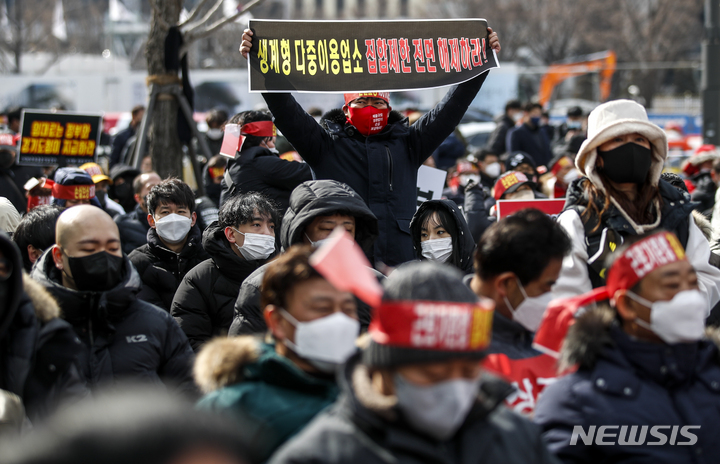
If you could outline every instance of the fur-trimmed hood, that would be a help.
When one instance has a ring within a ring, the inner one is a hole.
[[[205,345],[197,356],[194,366],[194,377],[196,383],[204,393],[209,393],[239,382],[243,381],[243,367],[258,361],[261,351],[261,342],[257,337],[251,336],[223,337],[214,339]]]
[[[38,283],[29,277],[29,275],[23,274],[23,289],[30,299],[34,307],[36,316],[42,325],[61,316],[60,308],[55,299]]]
[[[602,352],[616,345],[611,334],[611,327],[615,326],[620,327],[615,310],[605,303],[593,309],[587,311],[576,319],[575,323],[571,326],[563,343],[559,361],[559,371],[563,372],[575,365],[579,367],[593,368]],[[720,328],[708,327],[706,331],[706,338],[711,341],[720,349]]]

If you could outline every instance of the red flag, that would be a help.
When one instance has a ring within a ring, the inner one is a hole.
[[[241,135],[241,127],[236,124],[225,124],[222,146],[221,145],[220,154],[231,158],[235,158],[236,152],[240,151],[245,138],[245,137]]]
[[[535,334],[533,341],[533,348],[543,353],[555,358],[559,358],[561,347],[570,326],[574,324],[577,311],[581,308],[590,304],[607,299],[607,291],[605,287],[600,287],[588,293],[575,297],[555,300],[550,303],[543,316],[540,326]]]
[[[310,256],[310,264],[320,273],[337,289],[343,291],[349,291],[373,307],[379,305],[382,298],[383,290],[371,269],[370,264],[359,246],[344,228],[338,226],[328,238],[327,242]]]

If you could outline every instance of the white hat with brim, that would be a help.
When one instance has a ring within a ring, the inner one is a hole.
[[[666,134],[660,127],[650,122],[645,109],[642,105],[630,100],[615,100],[603,104],[594,109],[589,115],[588,122],[588,137],[583,143],[575,159],[577,170],[584,175],[599,189],[604,193],[605,189],[596,171],[597,153],[597,147],[618,136],[634,133],[642,134],[650,141],[652,150],[653,160],[650,170],[650,177],[652,185],[657,185],[668,153],[668,146]]]

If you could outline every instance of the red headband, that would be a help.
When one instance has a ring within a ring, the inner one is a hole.
[[[563,156],[554,164],[551,170],[552,174],[556,175],[560,170],[569,165],[572,165],[572,162],[567,157]]]
[[[685,259],[685,251],[676,236],[669,232],[661,232],[652,235],[630,246],[621,256],[617,258],[608,272],[607,283],[608,297],[613,297],[616,291],[622,289],[630,289],[649,273],[658,268]]]
[[[241,135],[250,135],[262,137],[272,137],[278,135],[274,123],[271,121],[259,121],[245,124],[241,127]]]
[[[345,93],[344,96],[345,104],[347,105],[352,101],[359,98],[378,98],[383,100],[387,103],[389,103],[389,92],[366,92],[364,93]]]
[[[56,183],[52,187],[52,196],[57,199],[70,200],[88,200],[95,197],[95,184],[89,185],[86,184],[82,185],[69,185],[67,186]]]
[[[368,331],[376,343],[399,347],[448,351],[478,351],[487,347],[491,339],[493,305],[429,301],[402,301],[400,302],[386,302],[375,308],[373,318]]]

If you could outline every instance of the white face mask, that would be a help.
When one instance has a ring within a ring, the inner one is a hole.
[[[406,380],[399,374],[395,374],[393,378],[399,407],[409,425],[418,431],[442,441],[446,440],[453,436],[464,422],[478,396],[480,381],[480,375],[475,379],[456,379],[437,383],[433,385],[425,386],[416,385]]]
[[[523,117],[523,113],[519,111],[513,114],[512,118],[515,123],[519,122]]]
[[[172,213],[158,220],[155,220],[155,227],[158,235],[166,242],[173,244],[181,243],[186,237],[192,226],[192,222],[191,218],[174,213]]]
[[[235,242],[235,246],[246,260],[265,260],[269,258],[275,250],[275,237],[262,234],[248,233],[244,233],[234,228],[231,229],[244,236],[244,242],[242,246],[240,246]]]
[[[535,198],[534,193],[530,190],[523,190],[519,192],[514,192],[510,194],[506,194],[506,198],[504,199],[511,200],[534,200]]]
[[[422,256],[429,260],[438,261],[436,262],[444,263],[449,259],[452,253],[452,237],[428,240],[421,243]]]
[[[306,360],[315,367],[324,372],[333,372],[353,354],[356,350],[355,340],[359,334],[360,326],[358,321],[340,312],[308,322],[299,322],[284,309],[280,309],[281,313],[295,328],[294,343],[286,338],[283,342],[299,356]]]
[[[699,290],[688,290],[677,293],[670,301],[656,301],[652,303],[628,290],[627,295],[640,304],[651,309],[649,324],[643,320],[636,318],[634,322],[656,334],[659,338],[669,344],[694,342],[703,338],[705,330],[705,320],[708,314],[708,301]]]
[[[493,178],[497,178],[501,173],[501,166],[499,162],[494,162],[487,165],[484,170],[487,175]]]
[[[305,236],[308,240],[310,243],[312,247],[317,248],[321,247],[323,244],[327,242],[328,238],[322,239],[316,241],[312,241],[306,233]]]
[[[579,172],[574,168],[569,171],[563,177],[563,182],[567,185],[568,185],[579,177]]]
[[[517,283],[525,299],[519,304],[517,308],[513,308],[506,296],[504,298],[506,305],[512,314],[514,320],[531,332],[537,331],[542,320],[544,313],[552,298],[552,293],[548,292],[536,297],[528,297],[520,281],[516,278]]]

